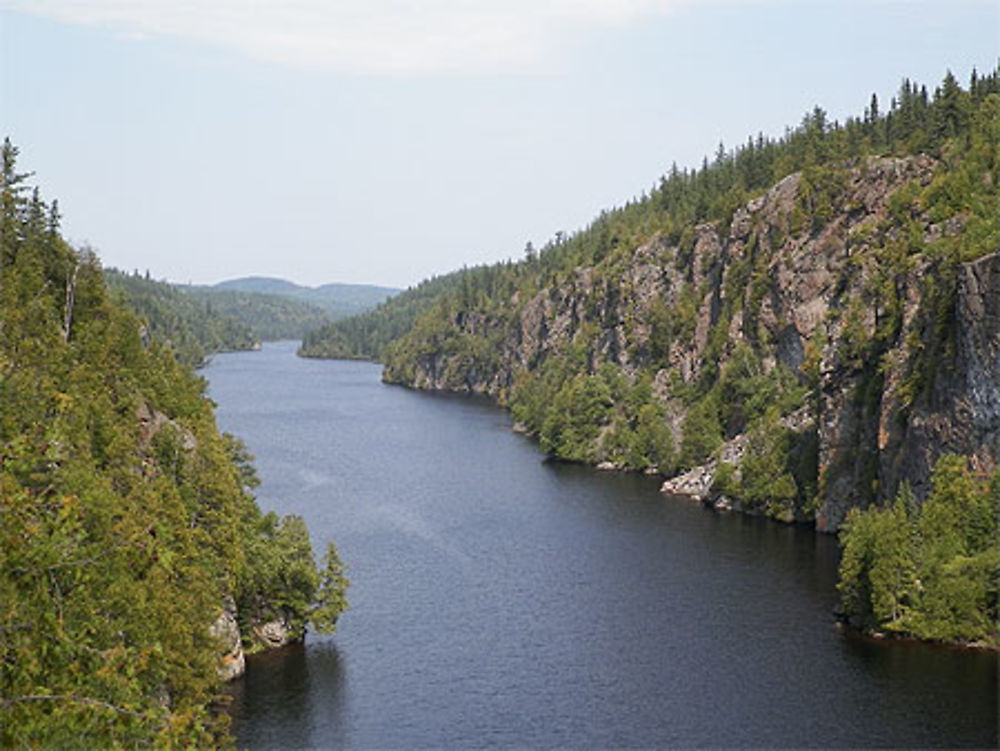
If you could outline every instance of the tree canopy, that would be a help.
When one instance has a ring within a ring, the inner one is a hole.
[[[316,569],[307,532],[300,519],[279,520],[261,513],[251,493],[253,474],[248,452],[236,439],[219,434],[203,380],[177,361],[174,349],[157,337],[143,338],[140,318],[116,302],[93,251],[72,249],[60,235],[57,206],[45,204],[16,165],[17,148],[4,140],[0,189],[0,747],[57,747],[216,746],[230,743],[217,671],[221,646],[209,632],[226,596],[233,596],[250,617],[280,617],[301,633],[314,611],[320,627],[329,628],[345,605],[343,577],[333,554],[323,575]]]

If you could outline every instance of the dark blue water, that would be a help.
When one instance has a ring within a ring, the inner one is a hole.
[[[252,353],[220,354],[206,371],[222,428],[243,437],[257,457],[262,508],[305,516],[317,551],[333,539],[349,566],[351,606],[335,635],[249,660],[248,675],[234,686],[234,726],[240,745],[252,748],[822,746],[995,746],[997,742],[997,662],[994,656],[922,646],[869,642],[840,633],[833,620],[837,555],[835,539],[761,520],[716,514],[682,500],[662,497],[654,479],[545,462],[534,443],[512,432],[505,414],[480,400],[417,393],[381,384],[377,365],[298,359],[290,342]]]

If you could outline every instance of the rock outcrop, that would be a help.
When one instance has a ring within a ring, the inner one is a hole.
[[[283,647],[300,639],[284,618],[278,618],[267,621],[254,623],[252,627],[252,636],[255,642],[263,648],[270,649]]]
[[[245,657],[243,649],[241,636],[237,621],[237,610],[235,602],[231,596],[225,596],[221,610],[217,618],[210,628],[210,635],[219,641],[219,659],[218,672],[220,677],[225,681],[230,681],[243,675],[245,671]]]
[[[1000,255],[949,267],[931,254],[913,251],[963,232],[962,215],[938,222],[901,189],[918,192],[932,182],[940,165],[927,155],[907,158],[874,158],[822,178],[793,173],[736,211],[727,226],[700,223],[678,239],[660,235],[632,250],[627,263],[599,264],[567,272],[526,300],[516,292],[500,310],[466,309],[452,315],[447,331],[425,338],[407,363],[387,359],[385,378],[419,388],[488,394],[503,401],[519,376],[585,338],[590,373],[609,362],[630,378],[657,368],[652,387],[678,443],[687,406],[680,392],[696,383],[707,367],[721,371],[740,342],[753,347],[765,372],[780,366],[806,380],[805,367],[815,367],[815,408],[792,429],[813,432],[818,446],[819,492],[810,512],[819,530],[836,531],[850,508],[886,499],[905,481],[923,498],[934,461],[945,451],[972,456],[987,470],[1000,459]],[[666,482],[665,491],[711,500],[716,458]],[[653,352],[657,308],[670,311],[675,331],[665,352]],[[737,429],[725,446],[736,451],[746,437]],[[812,206],[822,192],[829,204],[823,212]],[[466,348],[440,344],[473,341]]]
[[[218,674],[226,682],[242,677],[246,669],[246,653],[243,647],[244,638],[239,627],[237,606],[233,597],[227,595],[223,599],[222,605],[217,617],[210,627],[209,634],[218,641],[219,651]],[[264,650],[281,648],[302,639],[301,631],[296,631],[285,617],[276,617],[269,620],[250,619],[247,641],[251,653]]]

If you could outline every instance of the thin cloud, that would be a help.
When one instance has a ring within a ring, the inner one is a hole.
[[[685,0],[509,0],[489,3],[479,0],[177,0],[0,0],[0,7],[66,22],[110,29],[134,39],[146,36],[174,36],[232,50],[252,58],[301,68],[365,74],[398,75],[453,74],[535,69],[553,61],[560,50],[588,32],[610,27],[621,27],[668,14]]]

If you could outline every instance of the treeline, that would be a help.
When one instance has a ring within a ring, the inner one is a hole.
[[[356,284],[333,282],[313,287],[300,285],[281,278],[251,276],[222,281],[209,287],[195,288],[218,292],[231,291],[256,293],[273,295],[300,302],[307,303],[323,310],[332,321],[366,312],[400,291],[394,288],[365,284]]]
[[[743,432],[768,403],[787,415],[806,404],[806,384],[816,374],[767,370],[762,363],[774,343],[759,335],[755,322],[770,288],[769,265],[789,237],[813,235],[846,207],[844,192],[852,167],[863,168],[866,156],[931,154],[942,161],[938,176],[929,186],[911,185],[892,201],[893,214],[881,227],[871,226],[870,245],[883,245],[878,254],[879,274],[870,280],[872,297],[888,305],[880,335],[870,339],[854,329],[844,343],[844,356],[877,364],[898,329],[902,307],[893,284],[921,255],[934,258],[939,291],[931,291],[939,317],[945,315],[954,287],[954,266],[998,249],[996,160],[998,73],[974,75],[966,91],[949,72],[932,96],[907,80],[884,113],[874,97],[863,117],[831,123],[819,107],[779,141],[759,136],[732,152],[720,149],[714,161],[694,171],[672,170],[648,196],[603,214],[586,229],[570,237],[559,234],[538,252],[529,244],[523,261],[469,269],[441,278],[440,287],[406,334],[378,347],[390,380],[411,383],[417,364],[433,353],[447,355],[444,382],[460,389],[469,372],[492,372],[525,304],[540,292],[577,288],[579,270],[588,269],[586,300],[572,348],[526,366],[500,395],[521,422],[557,456],[573,459],[612,459],[631,467],[659,466],[666,475],[706,460],[725,438]],[[658,299],[626,326],[645,327],[649,336],[627,354],[640,372],[630,380],[637,387],[668,365],[672,347],[693,343],[697,318],[707,290],[694,285],[698,227],[712,224],[724,238],[736,209],[795,171],[804,178],[787,224],[763,236],[753,235],[751,253],[727,271],[724,293],[697,378],[692,382],[671,371],[672,393],[685,401],[687,415],[681,439],[666,461],[635,433],[642,405],[658,410],[655,398],[632,409],[613,378],[604,378],[594,341],[618,321],[618,304],[625,292],[622,282],[636,249],[657,236],[672,249],[674,267],[683,280],[672,305]],[[960,216],[964,231],[927,245],[915,237],[918,214],[938,224]],[[594,398],[610,405],[600,415],[601,425],[613,430],[563,430],[563,423],[589,422]],[[361,331],[361,352],[375,352],[363,339],[374,313],[344,322],[332,331]],[[735,354],[727,326],[738,313],[749,343]],[[928,385],[921,375],[935,360],[929,352],[910,377],[913,392]],[[795,496],[803,506],[816,479],[801,481]],[[471,334],[468,320],[488,321]],[[852,308],[843,315],[860,317],[863,311]],[[319,332],[309,347],[319,351]],[[593,394],[617,394],[611,401]],[[385,316],[395,300],[378,312]]]
[[[319,329],[304,339],[302,354],[319,357],[361,357],[380,359],[387,344],[402,337],[436,301],[440,311],[492,305],[504,309],[515,290],[523,303],[541,289],[553,287],[577,269],[602,263],[609,268],[616,262],[626,264],[634,249],[658,234],[680,249],[677,266],[691,265],[697,225],[710,222],[727,225],[736,209],[753,197],[794,172],[806,172],[811,194],[801,213],[808,211],[812,223],[819,224],[832,215],[832,200],[845,169],[872,155],[903,156],[924,153],[945,158],[944,146],[971,137],[974,116],[989,96],[1000,91],[997,71],[982,76],[974,71],[965,90],[950,71],[933,93],[906,78],[884,111],[874,93],[862,117],[850,117],[843,123],[832,121],[820,106],[804,116],[801,124],[778,139],[759,134],[733,150],[720,145],[712,161],[706,157],[698,169],[679,169],[675,163],[650,191],[618,208],[605,211],[583,230],[570,234],[558,232],[538,250],[528,241],[521,261],[474,267],[430,279],[379,306],[373,311]],[[975,204],[978,217],[984,213],[982,204]],[[966,151],[969,143],[958,143],[958,150]]]
[[[218,670],[223,645],[209,632],[230,597],[247,623],[278,618],[299,636],[310,619],[319,628],[331,628],[345,604],[343,570],[331,543],[324,570],[317,569],[302,519],[261,514],[250,490],[254,483],[248,455],[238,440],[219,434],[204,384],[157,336],[143,341],[139,317],[116,302],[94,253],[72,249],[60,236],[58,208],[43,202],[16,167],[17,148],[4,141],[0,190],[0,745],[4,747],[212,747],[230,744]],[[244,630],[248,649],[256,645]]]
[[[217,352],[253,349],[261,342],[285,339],[301,339],[306,333],[329,323],[332,315],[317,306],[285,294],[274,294],[219,287],[180,285],[151,279],[148,270],[144,276],[135,271],[128,273],[108,268],[105,272],[110,288],[146,321],[150,335],[169,345],[182,362],[198,366],[204,364],[206,357]]]
[[[216,352],[252,349],[262,338],[252,330],[248,322],[214,304],[211,299],[202,299],[186,294],[170,283],[150,279],[148,272],[144,276],[135,271],[130,274],[110,267],[104,271],[109,288],[120,300],[139,315],[147,326],[146,334],[170,348],[181,363],[197,367],[204,364],[207,356]]]
[[[969,90],[964,90],[950,71],[931,97],[926,88],[905,80],[883,113],[874,94],[862,117],[850,117],[843,124],[831,120],[820,106],[804,116],[800,125],[777,140],[760,135],[729,151],[721,143],[712,162],[706,157],[698,170],[679,170],[675,165],[646,196],[599,216],[589,227],[567,238],[559,233],[536,254],[528,247],[525,264],[520,267],[537,287],[548,286],[558,274],[583,266],[590,266],[612,255],[624,256],[657,233],[683,250],[677,264],[690,265],[695,226],[714,221],[727,226],[735,211],[753,197],[793,173],[805,172],[812,192],[802,210],[816,226],[832,217],[832,201],[844,169],[874,155],[904,156],[923,153],[942,157],[944,147],[959,136],[969,138],[975,112],[989,95],[1000,92],[997,71],[983,77],[973,72]],[[479,287],[470,279],[474,292]]]
[[[340,320],[306,333],[298,354],[305,357],[345,359],[379,359],[386,345],[407,333],[419,316],[425,312],[435,300],[460,278],[464,272],[457,272],[423,281],[418,285],[390,298],[367,313]]]
[[[331,321],[331,315],[316,305],[277,294],[272,294],[206,287],[178,286],[178,291],[205,306],[213,313],[235,320],[249,329],[258,341],[274,341],[286,339],[299,339]]]
[[[836,501],[872,509],[853,513],[847,530],[887,524],[876,505],[891,488],[879,474],[879,413],[890,409],[893,434],[915,414],[935,409],[935,393],[955,356],[955,300],[960,266],[1000,250],[1000,70],[973,75],[964,89],[950,71],[933,91],[906,79],[886,107],[873,95],[862,115],[839,123],[818,107],[778,140],[759,135],[733,150],[722,147],[697,170],[672,169],[646,195],[601,215],[573,236],[560,233],[538,250],[528,243],[522,261],[463,270],[439,279],[432,293],[405,307],[405,294],[369,314],[326,328],[304,344],[312,354],[374,356],[385,362],[384,379],[417,387],[492,393],[554,457],[673,475],[695,467],[711,467],[712,494],[748,511],[786,520],[816,520],[826,511],[844,512],[827,502],[834,488],[853,497]],[[974,592],[965,600],[977,615],[956,616],[956,623],[994,624],[991,629],[929,626],[932,589],[911,597],[906,618],[863,604],[867,585],[843,584],[854,599],[848,609],[869,627],[876,622],[926,638],[996,640],[997,587],[987,585],[996,537],[989,551],[971,544],[951,548],[944,590]],[[805,339],[783,339],[788,322],[781,320],[782,280],[799,253],[836,260],[822,316]],[[818,424],[821,409],[834,403],[857,425],[847,444],[828,451],[835,462],[821,468]],[[941,528],[925,520],[927,542],[913,549],[913,560],[944,561],[926,547]],[[886,547],[865,547],[863,571],[875,568]],[[958,496],[934,491],[928,508]],[[845,583],[864,575],[844,571]],[[847,390],[828,380],[838,373]]]

